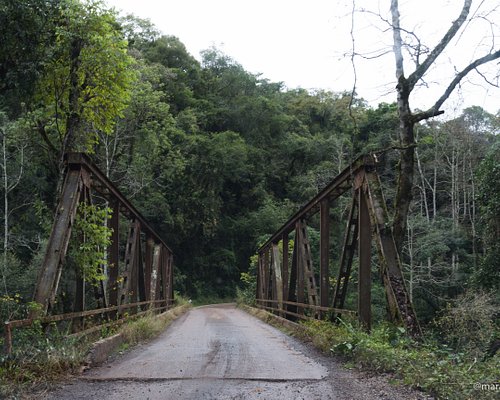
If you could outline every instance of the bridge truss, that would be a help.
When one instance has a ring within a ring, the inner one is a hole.
[[[339,174],[319,193],[298,211],[265,243],[258,250],[257,287],[256,299],[259,306],[292,319],[304,317],[304,309],[310,310],[314,317],[320,317],[329,312],[333,320],[337,315],[355,312],[344,309],[348,285],[351,276],[353,261],[357,253],[358,265],[357,278],[358,304],[356,312],[361,323],[368,331],[371,327],[372,241],[376,243],[378,254],[378,266],[384,285],[390,319],[402,322],[410,335],[417,337],[421,335],[420,327],[405,284],[398,252],[394,241],[379,177],[376,171],[376,160],[371,154],[359,158]],[[330,298],[330,250],[331,224],[330,207],[341,195],[351,192],[352,196],[333,293]],[[320,242],[319,269],[315,271],[306,222],[319,213]],[[293,251],[290,261],[289,244],[291,232],[294,232]]]
[[[6,354],[12,353],[12,328],[31,327],[35,320],[45,324],[70,320],[69,328],[77,335],[94,332],[104,327],[122,323],[129,317],[136,317],[145,313],[152,309],[158,312],[170,308],[174,302],[173,281],[173,252],[153,229],[139,212],[84,153],[68,153],[66,157],[66,171],[60,200],[56,210],[50,236],[44,258],[38,276],[33,299],[42,308],[33,311],[26,320],[5,321],[4,329]],[[107,224],[111,231],[111,243],[107,249],[107,263],[100,268],[104,278],[97,287],[88,284],[83,275],[73,268],[68,268],[66,257],[71,239],[85,244],[85,237],[75,237],[72,233],[81,203],[102,205],[111,209],[111,217]],[[74,287],[66,299],[61,296],[60,282],[62,274],[68,274],[65,282],[74,278]],[[86,318],[95,318],[86,324]]]

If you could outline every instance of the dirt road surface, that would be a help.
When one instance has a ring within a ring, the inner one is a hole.
[[[102,367],[92,369],[80,377],[50,393],[46,399],[150,399],[258,399],[262,400],[283,399],[330,399],[345,400],[368,399],[423,399],[428,397],[407,389],[390,385],[384,378],[366,375],[345,369],[333,359],[322,355],[318,352],[231,305],[218,305],[194,308],[172,324],[160,337],[149,343],[138,347]]]

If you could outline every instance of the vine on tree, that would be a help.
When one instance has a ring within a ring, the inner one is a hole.
[[[79,272],[85,279],[88,282],[95,285],[106,278],[103,273],[104,268],[107,264],[107,256],[106,249],[111,243],[112,230],[105,222],[111,218],[112,210],[107,207],[100,207],[92,204],[80,203],[74,227],[76,235],[82,239],[80,242],[73,255]]]

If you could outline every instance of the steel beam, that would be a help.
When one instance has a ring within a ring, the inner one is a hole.
[[[119,210],[120,206],[119,201],[113,200],[108,204],[112,211],[111,218],[109,222],[109,225],[112,231],[110,240],[112,241],[108,249],[108,282],[109,304],[111,306],[118,306],[118,294],[119,290],[117,282],[119,271]]]
[[[365,188],[368,198],[368,202],[372,224],[375,228],[381,273],[383,278],[390,315],[392,320],[401,320],[405,325],[410,335],[417,338],[422,336],[421,329],[403,277],[401,263],[394,240],[391,227],[388,223],[389,219],[379,177],[374,170],[368,169],[366,175],[366,181]]]
[[[352,201],[345,230],[341,256],[340,258],[338,275],[333,298],[333,307],[336,308],[343,309],[344,304],[347,292],[348,283],[350,278],[351,268],[358,238],[358,195],[355,191]]]
[[[283,301],[288,300],[289,282],[289,252],[288,254],[289,246],[289,241],[288,234],[284,234],[282,240],[282,258],[283,256],[282,263],[282,285]]]
[[[320,305],[327,308],[329,301],[329,248],[330,226],[329,199],[323,199],[320,204]]]
[[[66,255],[72,228],[81,194],[83,187],[83,183],[81,178],[82,172],[80,166],[74,169],[70,168],[68,172],[63,186],[61,198],[59,202],[43,262],[38,277],[33,298],[34,301],[42,306],[42,310],[44,314],[48,311],[49,307],[54,301],[62,271],[62,265]]]
[[[361,325],[368,331],[371,329],[371,242],[372,238],[370,218],[366,195],[362,189],[358,189],[359,219],[359,247],[358,251],[359,257],[358,288],[358,314]]]
[[[274,279],[276,291],[276,298],[274,299],[278,301],[278,308],[281,310],[283,307],[283,283],[282,278],[281,259],[278,244],[273,244],[272,251]]]
[[[368,166],[375,166],[375,161],[372,155],[364,155],[355,160],[352,164],[347,167],[338,175],[322,190],[300,209],[260,247],[259,251],[270,246],[271,243],[279,241],[284,234],[292,232],[295,228],[295,224],[298,220],[305,219],[314,214],[318,211],[321,201],[328,199],[332,201],[351,189],[353,177],[359,172],[364,170]]]
[[[145,254],[144,261],[144,282],[145,294],[146,300],[151,300],[151,286],[152,270],[154,246],[155,245],[154,240],[149,233],[146,236]]]
[[[156,242],[160,242],[172,253],[171,249],[153,229],[141,214],[115,186],[97,167],[90,159],[88,156],[82,153],[68,153],[66,156],[66,161],[70,169],[73,168],[85,168],[92,176],[92,180],[93,188],[109,199],[114,199],[119,201],[124,213],[128,214],[129,219],[134,219],[139,221],[143,232],[146,232],[153,236]]]

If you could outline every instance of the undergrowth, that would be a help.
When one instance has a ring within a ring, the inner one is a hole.
[[[185,311],[187,307],[177,307],[170,310],[170,312],[157,315],[149,313],[140,318],[126,322],[121,327],[103,328],[95,337],[79,338],[70,336],[68,330],[59,330],[55,324],[44,326],[37,322],[31,328],[19,329],[14,330],[14,348],[13,354],[0,356],[0,398],[26,398],[26,393],[34,390],[39,391],[50,386],[52,382],[65,378],[70,374],[79,373],[86,362],[86,356],[96,339],[108,337],[120,332],[124,337],[124,344],[127,348],[140,342],[148,340],[158,335],[175,319]],[[188,301],[178,296],[176,300],[177,305],[187,305]]]
[[[28,329],[21,329],[15,332],[16,338],[14,352],[10,355],[1,355],[0,360],[0,398],[15,398],[29,389],[46,386],[47,382],[55,381],[69,373],[76,373],[84,362],[86,353],[90,347],[89,341],[68,337],[64,332],[60,332],[54,325],[42,328],[41,324],[36,324]]]
[[[500,355],[484,355],[480,358],[471,353],[457,351],[430,336],[425,338],[422,342],[415,342],[406,335],[404,328],[395,326],[387,322],[376,325],[369,334],[358,327],[356,321],[340,321],[336,324],[319,320],[304,321],[299,324],[288,324],[265,311],[242,306],[253,315],[296,337],[308,341],[324,352],[341,357],[348,364],[362,370],[383,373],[392,373],[395,381],[429,393],[439,399],[461,400],[476,399],[497,399],[500,391]]]
[[[348,323],[333,324],[322,321],[307,321],[302,324],[308,329],[301,332],[319,348],[344,357],[355,363],[359,368],[372,371],[393,373],[403,383],[428,392],[440,399],[498,398],[498,391],[489,389],[499,382],[500,358],[499,354],[484,359],[470,358],[466,353],[458,353],[449,347],[430,338],[421,343],[414,342],[405,334],[404,329],[385,323],[378,325],[369,334]],[[477,384],[487,384],[479,390]]]

